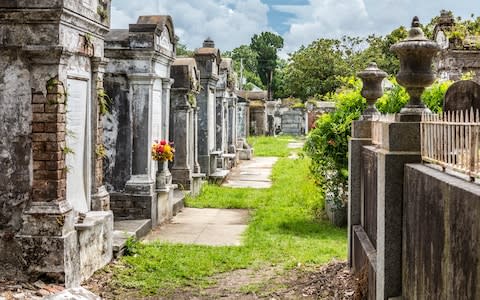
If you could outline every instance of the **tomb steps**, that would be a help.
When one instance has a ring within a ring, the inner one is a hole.
[[[122,255],[125,251],[126,243],[129,238],[133,238],[140,239],[147,235],[150,231],[152,227],[152,223],[150,219],[143,219],[141,220],[129,220],[115,221],[114,224],[113,243],[113,247],[114,257],[118,257]]]
[[[229,173],[229,170],[217,170],[216,172],[212,173],[209,177],[209,181],[216,184],[221,185],[226,178]]]

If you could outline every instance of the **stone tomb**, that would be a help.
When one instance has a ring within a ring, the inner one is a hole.
[[[223,169],[229,169],[235,165],[237,160],[235,140],[236,140],[236,131],[232,129],[236,128],[236,111],[237,97],[235,93],[236,83],[236,75],[233,69],[233,63],[231,58],[223,58],[220,67],[219,80],[217,84],[216,113],[216,150],[220,152],[220,158],[218,162],[218,166]]]
[[[106,163],[104,169],[107,188],[111,193],[111,206],[116,220],[151,220],[152,227],[172,216],[172,186],[166,186],[156,191],[155,178],[159,165],[152,160],[151,149],[154,140],[169,139],[170,88],[173,82],[170,77],[170,67],[174,60],[176,41],[172,19],[168,16],[140,16],[136,24],[130,24],[129,29],[113,30],[106,36],[105,56],[109,59],[106,71],[105,85],[107,93],[112,98],[111,111],[105,118],[105,133]]]
[[[266,135],[268,131],[267,122],[267,114],[266,107],[267,91],[239,91],[238,96],[244,99],[249,100],[249,132],[246,133],[258,136],[261,135]]]
[[[207,38],[203,43],[203,47],[196,50],[194,56],[200,72],[200,84],[201,88],[197,98],[198,112],[198,159],[202,172],[206,173],[208,177],[221,180],[226,176],[221,170],[217,174],[217,158],[222,154],[216,148],[216,88],[219,77],[219,69],[221,61],[220,51],[216,48],[214,42]]]
[[[293,135],[297,136],[306,134],[306,111],[302,108],[290,108],[281,115],[281,132],[288,135]]]
[[[171,171],[174,184],[178,184],[180,187],[191,191],[191,194],[195,196],[199,194],[202,182],[205,174],[200,173],[201,169],[198,163],[198,146],[197,141],[198,119],[197,96],[200,91],[200,77],[195,60],[192,58],[177,58],[171,68],[171,74],[174,81],[171,92],[170,121],[170,140],[174,141],[176,150],[175,157]]]
[[[249,131],[249,118],[250,114],[249,109],[250,101],[244,97],[246,96],[241,94],[243,92],[239,92],[237,104],[237,117],[236,132],[237,136],[236,143],[236,149],[238,156],[240,160],[250,160],[253,156],[253,150],[249,144],[247,143],[247,139]]]
[[[0,47],[0,101],[2,108],[0,115],[3,124],[0,128],[0,188],[0,279],[26,280],[49,279],[66,283],[67,287],[76,286],[110,261],[112,256],[112,236],[113,218],[109,208],[109,196],[102,183],[102,129],[100,118],[103,89],[103,55],[104,35],[108,32],[110,6],[108,1],[71,1],[54,2],[46,0],[26,1],[0,1],[0,26],[3,32]]]
[[[443,112],[456,111],[466,111],[471,109],[478,110],[480,109],[480,85],[474,81],[468,80],[463,81],[459,81],[451,85],[447,91],[445,95],[443,106]]]

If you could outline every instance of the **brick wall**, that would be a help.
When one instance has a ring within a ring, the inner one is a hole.
[[[32,201],[41,202],[59,201],[66,199],[66,183],[65,146],[66,123],[65,89],[62,83],[55,79],[49,81],[47,88],[47,96],[40,93],[33,94],[32,101],[32,128],[33,170]]]

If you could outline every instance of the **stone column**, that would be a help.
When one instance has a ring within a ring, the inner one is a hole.
[[[350,267],[353,268],[353,262],[354,258],[352,249],[353,245],[353,227],[357,225],[361,225],[362,187],[361,188],[362,174],[362,152],[363,146],[371,144],[371,129],[372,125],[370,120],[363,120],[361,121],[354,121],[352,125],[352,136],[349,141],[348,162],[349,175],[348,194],[349,198],[348,203],[348,258]],[[354,272],[358,272],[362,270],[354,270]]]
[[[216,128],[215,132],[216,138],[216,151],[219,151],[223,153],[223,148],[224,126],[224,96],[223,98],[224,93],[222,93],[222,97],[216,97],[216,113],[215,117],[216,123]]]
[[[215,101],[215,93],[213,93],[216,84],[216,80],[205,79],[201,78],[201,84],[204,90],[197,96],[198,116],[198,125],[197,129],[198,135],[198,159],[202,172],[206,173],[208,177],[214,170],[211,160],[211,152],[216,148],[216,139],[215,126],[216,128],[215,115],[216,108]]]
[[[92,159],[93,168],[92,185],[92,200],[91,209],[97,211],[105,211],[110,210],[110,197],[105,187],[103,180],[103,156],[105,152],[105,148],[103,144],[103,127],[101,114],[99,106],[99,92],[104,92],[103,83],[103,79],[107,62],[105,59],[96,58],[92,58],[92,83],[96,83],[96,87],[91,89],[92,97],[92,102],[96,104],[91,112],[97,117],[92,118],[92,128],[94,128],[96,134],[91,136],[93,137],[92,146],[96,147],[91,152],[96,154]]]
[[[198,107],[196,107],[193,111],[193,120],[194,132],[193,130],[194,136],[194,145],[195,149],[194,154],[194,173],[201,173],[202,170],[199,163],[198,158],[199,149],[198,140],[198,125],[199,127],[198,118]]]
[[[191,160],[191,145],[193,138],[193,132],[188,130],[191,130],[190,117],[192,110],[186,99],[186,91],[174,91],[172,94],[172,101],[174,106],[172,110],[173,114],[173,126],[174,130],[171,136],[175,144],[175,157],[171,171],[173,179],[173,183],[180,184],[187,189],[190,189],[191,177],[191,173],[192,169],[189,163]]]
[[[227,113],[228,126],[227,129],[227,146],[228,144],[227,151],[228,153],[232,153],[233,136],[233,132],[232,127],[234,123],[233,114],[233,98],[229,98],[228,100]]]
[[[162,139],[167,140],[169,139],[169,125],[170,115],[169,117],[170,109],[170,95],[171,87],[173,84],[174,80],[169,78],[162,78],[162,135]]]
[[[139,73],[140,74],[132,74],[128,75],[130,82],[130,90],[132,105],[132,133],[133,137],[132,166],[132,174],[130,179],[125,186],[128,192],[140,194],[153,195],[155,182],[151,172],[154,168],[151,155],[151,147],[153,143],[152,126],[152,94],[154,81],[159,78],[156,75]]]
[[[382,145],[378,151],[377,170],[378,185],[377,196],[377,261],[376,276],[377,298],[386,299],[402,295],[402,236],[404,168],[406,163],[421,163],[420,142],[420,123],[414,122],[394,122],[392,123],[382,123],[383,128]]]

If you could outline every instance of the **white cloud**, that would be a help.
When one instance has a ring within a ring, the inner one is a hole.
[[[407,0],[309,0],[308,5],[274,5],[272,9],[293,15],[287,23],[291,26],[289,31],[284,34],[285,46],[282,55],[296,50],[300,45],[306,45],[319,38],[339,38],[344,35],[365,37],[372,33],[383,35],[402,25],[408,27],[413,16],[418,15],[422,22],[428,22],[443,9],[451,10],[457,15],[464,17],[469,17],[470,13],[479,13],[478,6],[473,5],[471,0],[457,0],[453,3],[448,0],[423,1]]]
[[[222,50],[230,50],[242,44],[248,44],[253,34],[272,29],[268,27],[267,13],[270,8],[259,0],[205,0],[201,1],[181,0],[144,0],[140,1],[124,0],[114,0],[112,6],[112,28],[128,28],[128,24],[136,22],[137,16],[159,14],[172,16],[176,33],[180,38],[180,42],[192,49],[200,47],[205,37],[210,37],[216,42],[216,46]]]

